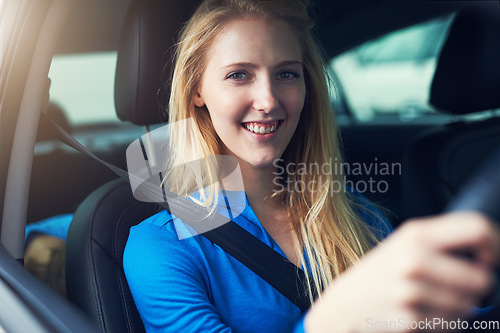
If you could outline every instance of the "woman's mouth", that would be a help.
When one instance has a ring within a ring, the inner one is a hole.
[[[250,122],[242,123],[242,127],[251,132],[257,134],[263,135],[271,133],[277,130],[280,125],[281,125],[282,121],[283,120],[278,120],[276,121],[263,123],[257,122]]]

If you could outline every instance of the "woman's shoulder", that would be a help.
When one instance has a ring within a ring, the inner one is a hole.
[[[140,227],[138,228],[149,226],[164,227],[169,223],[173,221],[174,217],[168,210],[163,210],[155,214],[144,220],[135,226],[131,227],[133,228]]]
[[[186,226],[176,217],[167,211],[161,211],[131,228],[123,256],[123,267],[130,287],[135,290],[142,290],[146,282],[153,289],[161,283],[162,279],[191,276],[201,281],[206,274],[203,270],[207,261],[206,255],[214,249],[201,236],[188,237]]]
[[[131,227],[127,244],[131,243],[140,242],[148,242],[155,239],[163,239],[167,240],[175,236],[175,230],[173,227],[174,218],[167,210],[163,210],[148,218],[136,225]]]
[[[189,238],[197,234],[196,232],[178,218],[166,210],[163,210],[144,220],[130,229],[129,242],[132,240],[141,240],[150,241],[154,239],[169,240],[174,241]]]
[[[198,237],[194,237],[193,231],[186,225],[176,217],[166,210],[164,210],[131,227],[126,245],[124,256],[124,262],[131,262],[143,261],[146,253],[152,258],[159,256],[171,255],[180,260],[184,257],[189,257],[192,261],[197,257],[196,253],[202,253],[201,244],[202,240]],[[176,260],[169,260],[174,263]]]

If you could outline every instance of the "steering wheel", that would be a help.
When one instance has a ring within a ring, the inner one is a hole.
[[[498,149],[473,175],[464,185],[460,190],[458,194],[449,204],[444,212],[471,211],[475,211],[484,214],[500,224],[500,149]],[[500,286],[498,282],[500,279],[500,267],[496,266],[495,275],[497,283],[492,293],[486,298],[481,306],[493,305],[497,307],[496,311],[500,312]],[[456,254],[462,256],[470,260],[474,260],[474,252],[466,249]]]

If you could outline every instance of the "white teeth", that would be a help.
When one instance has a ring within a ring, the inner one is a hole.
[[[259,134],[268,134],[273,132],[277,129],[278,125],[279,124],[274,125],[270,127],[261,126],[250,124],[245,125],[246,129],[252,132]]]

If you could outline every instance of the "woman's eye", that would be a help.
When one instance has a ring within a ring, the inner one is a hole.
[[[234,72],[229,74],[226,78],[228,79],[237,80],[243,80],[247,78],[247,74],[245,72],[237,71],[239,72]]]
[[[300,77],[299,76],[297,73],[290,71],[286,71],[278,74],[278,79],[283,80],[290,80],[296,78]]]

